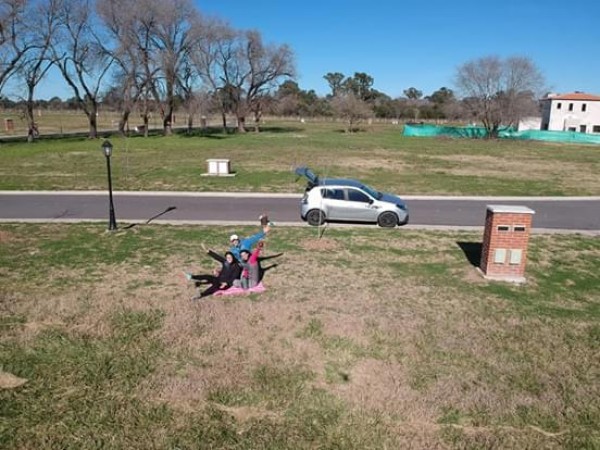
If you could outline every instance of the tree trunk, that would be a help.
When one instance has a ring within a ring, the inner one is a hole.
[[[187,125],[187,133],[188,135],[192,133],[193,127],[193,114],[191,113],[188,114]]]
[[[491,139],[497,139],[499,134],[499,124],[494,124],[490,130],[489,129],[488,137]]]
[[[91,106],[90,110],[88,114],[89,126],[89,138],[92,139],[96,139],[98,135],[97,130],[97,115],[98,111],[97,104],[94,102]]]
[[[238,133],[244,133],[246,132],[245,125],[245,118],[246,117],[237,115],[237,129]]]
[[[260,122],[262,115],[262,111],[260,107],[260,106],[255,110],[254,125],[254,131],[257,133],[261,132],[260,131]]]
[[[172,135],[173,118],[174,106],[174,84],[170,81],[174,79],[174,75],[172,78],[167,72],[166,89],[166,110],[164,114],[163,121],[163,127],[164,135],[168,136]]]
[[[146,112],[144,112],[143,116],[142,114],[144,126],[144,137],[148,137],[149,135],[149,120],[148,113]]]
[[[130,111],[128,110],[124,110],[119,121],[118,127],[118,131],[120,135],[124,137],[127,134],[125,128],[127,126],[130,113]]]
[[[222,114],[222,124],[224,133],[227,133],[227,119],[225,111],[223,111]]]
[[[26,108],[25,113],[28,129],[27,142],[32,143],[36,137],[38,133],[36,125],[34,121],[33,100],[32,96],[30,95],[26,103]]]
[[[169,108],[163,119],[163,131],[165,136],[169,136],[172,135],[172,110]]]

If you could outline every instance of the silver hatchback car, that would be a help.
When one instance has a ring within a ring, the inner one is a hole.
[[[296,174],[307,178],[308,182],[301,204],[301,218],[315,227],[329,221],[369,222],[378,224],[382,227],[393,227],[408,223],[409,217],[408,208],[401,198],[392,194],[382,193],[356,180],[329,178],[320,179],[307,167],[300,167],[295,170]]]

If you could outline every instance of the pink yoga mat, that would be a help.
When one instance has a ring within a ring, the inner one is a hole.
[[[220,296],[237,295],[251,293],[260,293],[265,291],[265,288],[262,282],[252,288],[246,289],[239,287],[231,287],[226,290],[219,290],[212,295],[216,296]]]

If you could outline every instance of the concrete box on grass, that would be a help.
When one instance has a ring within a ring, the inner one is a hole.
[[[206,176],[235,176],[235,173],[231,173],[230,166],[230,159],[207,159],[208,172],[201,175]]]
[[[505,205],[488,205],[487,208],[480,267],[485,278],[520,283],[525,282],[525,272],[528,244],[532,223],[532,218],[535,213],[532,209],[523,206]]]

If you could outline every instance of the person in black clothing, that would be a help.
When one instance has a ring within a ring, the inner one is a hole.
[[[221,255],[211,250],[207,250],[208,255],[221,263],[221,267],[215,270],[213,275],[196,275],[185,273],[186,278],[190,281],[194,281],[197,288],[204,284],[210,284],[208,288],[192,297],[193,301],[213,294],[219,290],[225,290],[232,286],[235,280],[239,279],[241,271],[239,264],[231,252],[227,252],[224,257]]]

